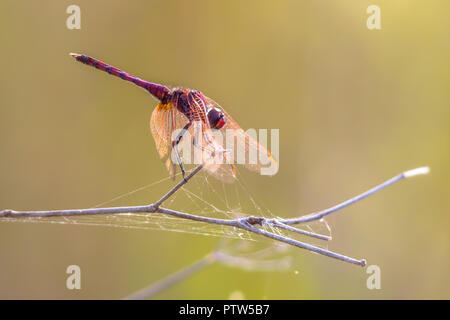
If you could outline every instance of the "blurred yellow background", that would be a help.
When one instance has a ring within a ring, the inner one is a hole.
[[[431,166],[431,174],[400,183],[328,218],[334,237],[328,248],[381,266],[381,290],[367,290],[365,269],[294,248],[287,253],[295,259],[293,269],[285,272],[251,272],[215,265],[154,297],[162,299],[225,299],[238,290],[248,299],[313,299],[450,298],[450,235],[449,165],[450,137],[449,1],[258,1],[66,1],[21,1],[5,0],[0,2],[0,49],[0,209],[33,210],[89,207],[168,176],[157,155],[147,123],[156,102],[150,95],[132,85],[75,62],[67,53],[76,52],[93,56],[144,79],[169,85],[199,89],[220,103],[246,128],[280,128],[280,171],[273,179],[243,172],[247,188],[277,216],[290,217],[332,206],[402,171],[424,165]],[[171,232],[87,226],[0,222],[0,298],[57,298],[62,299],[121,298],[201,258],[217,244],[218,238]],[[155,200],[174,184],[169,182],[118,204],[141,205]],[[82,269],[82,290],[66,290],[66,268],[75,263]],[[73,3],[81,7],[81,30],[66,29],[67,7]],[[373,3],[381,7],[381,30],[368,30],[366,8]]]

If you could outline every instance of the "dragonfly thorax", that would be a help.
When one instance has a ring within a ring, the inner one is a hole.
[[[173,91],[171,95],[171,101],[177,108],[177,110],[184,114],[190,121],[200,121],[208,124],[211,129],[221,129],[225,125],[226,121],[224,112],[219,107],[214,107],[208,102],[203,94],[199,91],[178,88]]]

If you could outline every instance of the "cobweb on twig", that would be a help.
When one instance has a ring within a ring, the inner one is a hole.
[[[199,173],[195,178],[174,194],[163,204],[166,208],[177,210],[207,217],[227,219],[233,219],[252,215],[260,217],[270,218],[287,217],[282,213],[276,215],[258,200],[253,195],[239,174],[234,184],[224,183],[210,176],[205,171]],[[226,238],[248,240],[254,240],[255,235],[244,230],[178,218],[158,213],[125,213],[121,214],[68,216],[56,217],[30,217],[18,219],[10,218],[2,219],[2,221],[17,222],[64,224],[86,226],[96,226],[152,230],[160,230]],[[106,201],[96,204],[93,208],[125,205],[133,205],[130,201],[135,195],[149,193],[155,194],[155,189],[160,190],[161,195],[174,186],[175,182],[167,178],[140,187]],[[302,226],[307,230],[331,236],[331,231],[325,220],[311,222]],[[268,231],[283,235],[284,230],[265,225]],[[318,241],[317,245],[326,247],[328,242]],[[148,199],[148,204],[155,201],[158,199]],[[176,179],[181,179],[179,174]],[[294,215],[299,215],[298,211]]]

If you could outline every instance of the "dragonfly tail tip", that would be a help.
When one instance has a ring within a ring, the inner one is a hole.
[[[70,55],[76,59],[77,58],[81,55],[80,54],[74,53],[69,53]]]

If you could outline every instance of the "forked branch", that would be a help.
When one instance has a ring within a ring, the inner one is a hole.
[[[266,230],[266,225],[273,229],[280,229],[324,240],[331,240],[331,237],[314,233],[290,226],[319,220],[325,216],[342,209],[367,197],[403,179],[422,174],[426,174],[430,171],[428,167],[424,167],[418,168],[404,172],[369,190],[359,195],[330,208],[319,212],[306,215],[297,218],[285,219],[277,219],[251,216],[234,219],[222,219],[206,217],[178,211],[161,207],[161,205],[181,188],[203,168],[201,164],[193,170],[181,181],[159,200],[152,204],[141,206],[98,208],[69,210],[35,211],[24,211],[6,210],[0,211],[0,219],[5,218],[44,217],[68,216],[91,215],[121,214],[122,213],[159,213],[176,217],[182,219],[192,220],[210,224],[220,225],[245,230],[252,233],[285,243],[343,261],[362,266],[366,265],[365,259],[356,259],[299,241],[290,237]]]

